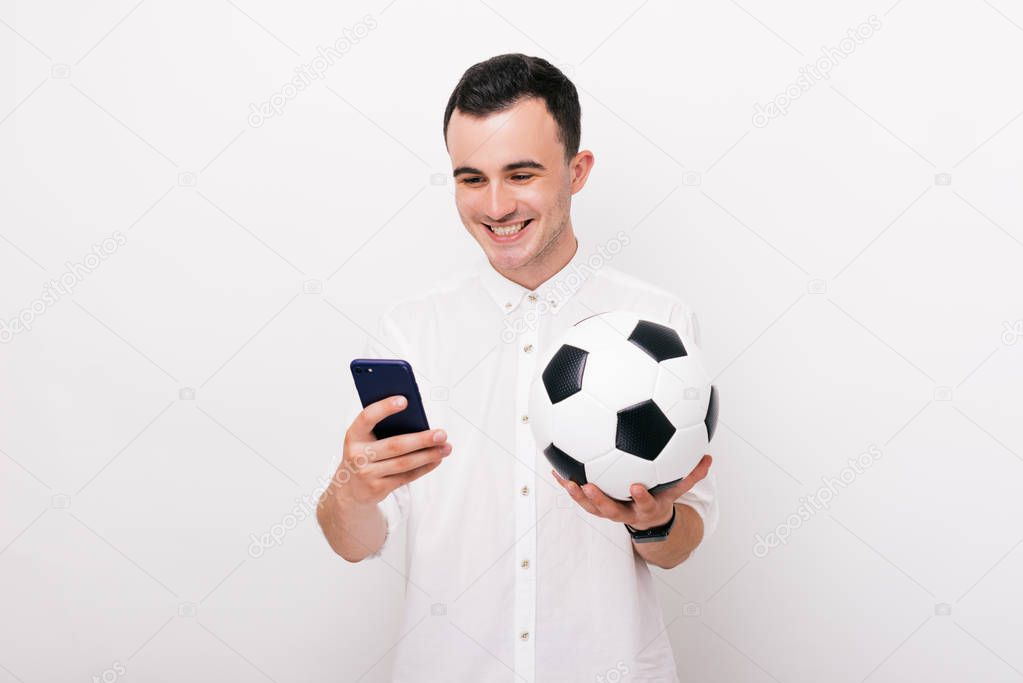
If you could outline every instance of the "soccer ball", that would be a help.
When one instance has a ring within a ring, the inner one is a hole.
[[[536,442],[558,474],[581,485],[590,481],[613,499],[631,501],[630,486],[639,482],[655,493],[680,481],[699,463],[715,431],[719,397],[705,369],[700,350],[668,323],[626,311],[609,311],[577,321],[545,354],[530,388],[529,407],[530,422]]]

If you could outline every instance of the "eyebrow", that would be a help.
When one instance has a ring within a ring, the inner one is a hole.
[[[530,160],[522,160],[505,165],[501,171],[508,172],[525,168],[543,171],[547,170],[541,163]],[[461,174],[472,174],[485,175],[482,171],[474,167],[466,166],[460,166],[454,170],[453,175],[455,178]]]

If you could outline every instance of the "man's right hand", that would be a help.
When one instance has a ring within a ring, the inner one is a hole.
[[[407,400],[401,396],[391,396],[366,406],[355,418],[345,434],[342,459],[335,474],[331,487],[342,504],[353,503],[358,506],[375,505],[384,499],[391,491],[432,471],[453,450],[443,429],[434,429],[377,439],[372,432],[373,427],[387,416],[400,412],[407,406]]]

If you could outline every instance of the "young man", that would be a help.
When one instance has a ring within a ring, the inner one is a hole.
[[[580,151],[580,109],[575,85],[545,60],[509,53],[472,66],[451,94],[444,118],[444,133],[456,184],[456,206],[463,224],[488,260],[477,272],[395,306],[384,315],[365,356],[406,358],[423,385],[443,388],[439,400],[427,403],[428,419],[444,428],[375,441],[371,429],[380,419],[405,407],[387,398],[360,411],[346,432],[341,465],[318,510],[318,519],[333,550],[351,563],[378,556],[395,527],[407,521],[405,614],[394,662],[395,681],[678,681],[648,564],[669,569],[684,561],[717,524],[715,484],[707,454],[686,480],[652,495],[640,484],[632,486],[633,503],[615,502],[590,483],[582,487],[555,475],[535,442],[528,421],[528,389],[543,350],[576,321],[603,310],[625,309],[669,320],[699,343],[696,319],[684,302],[670,293],[607,266],[575,235],[570,213],[571,196],[583,188],[595,161],[591,151]],[[632,531],[652,530],[660,541],[635,542]]]

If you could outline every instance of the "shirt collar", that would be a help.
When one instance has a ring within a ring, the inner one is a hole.
[[[479,270],[480,278],[485,289],[502,312],[510,313],[518,307],[524,297],[535,295],[537,299],[547,301],[555,311],[562,307],[584,284],[593,274],[593,269],[586,264],[589,254],[583,239],[576,236],[577,248],[569,262],[561,269],[532,291],[510,280],[494,269],[490,263],[485,259]]]

